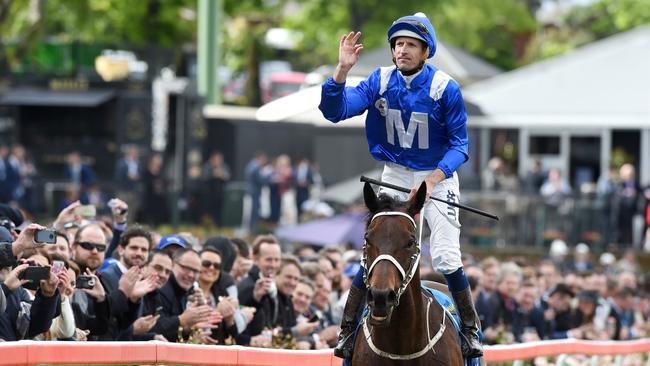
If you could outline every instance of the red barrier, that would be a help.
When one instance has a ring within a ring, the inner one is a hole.
[[[499,345],[486,347],[486,361],[490,362],[509,361],[520,359],[532,359],[539,356],[554,356],[562,354],[606,355],[614,355],[650,352],[650,339],[640,339],[642,340],[624,341],[593,341],[571,340],[542,341],[511,345]]]
[[[157,342],[43,342],[22,341],[0,343],[0,366],[9,366],[49,364],[53,365],[74,364],[166,364],[225,366],[298,366],[302,365],[319,366],[341,366],[341,360],[333,356],[332,350],[308,351],[274,350],[236,346],[212,346],[180,344]],[[530,359],[540,356],[554,356],[562,354],[613,355],[650,352],[650,339],[629,341],[588,341],[570,340],[544,341],[513,345],[485,346],[485,358],[487,362],[497,362]]]

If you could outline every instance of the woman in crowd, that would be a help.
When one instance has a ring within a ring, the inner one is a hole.
[[[237,299],[236,288],[234,281],[229,274],[222,272],[222,257],[221,252],[212,247],[206,247],[200,252],[201,266],[201,271],[199,277],[199,287],[204,298],[207,304],[220,313],[223,319],[219,327],[213,330],[211,336],[207,338],[207,343],[220,344],[233,344],[234,340],[238,333],[238,328],[235,321],[235,313],[239,303]],[[233,287],[235,292],[232,295]]]

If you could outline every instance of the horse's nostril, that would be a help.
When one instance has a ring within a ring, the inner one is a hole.
[[[373,301],[373,295],[372,291],[367,291],[367,303],[372,303]]]

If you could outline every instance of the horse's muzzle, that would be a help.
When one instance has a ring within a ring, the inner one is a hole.
[[[393,310],[397,304],[397,294],[395,290],[391,289],[375,289],[371,288],[368,292],[367,298],[370,311],[370,324],[377,326],[385,326],[389,324]]]

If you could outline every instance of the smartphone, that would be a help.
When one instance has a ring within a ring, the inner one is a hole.
[[[55,230],[51,229],[46,229],[48,230],[36,230],[34,236],[34,241],[38,243],[55,244],[56,242],[56,234]]]
[[[315,313],[309,318],[308,322],[315,322],[320,320],[320,319],[317,313]]]
[[[30,280],[30,282],[38,284],[40,280],[44,280],[49,278],[50,270],[49,266],[44,267],[42,266],[28,266],[24,271],[20,273],[19,278],[20,279]]]
[[[64,262],[56,260],[52,262],[52,273],[57,274],[66,270]]]
[[[161,313],[163,309],[163,307],[162,306],[158,306],[155,310],[153,314],[155,316],[159,316]]]
[[[96,215],[96,209],[94,205],[81,205],[83,206],[79,206],[74,209],[74,214],[78,216],[87,217],[95,217]]]
[[[95,284],[95,278],[90,276],[89,276],[82,275],[77,278],[76,285],[75,287],[79,289],[90,289],[94,288]]]

